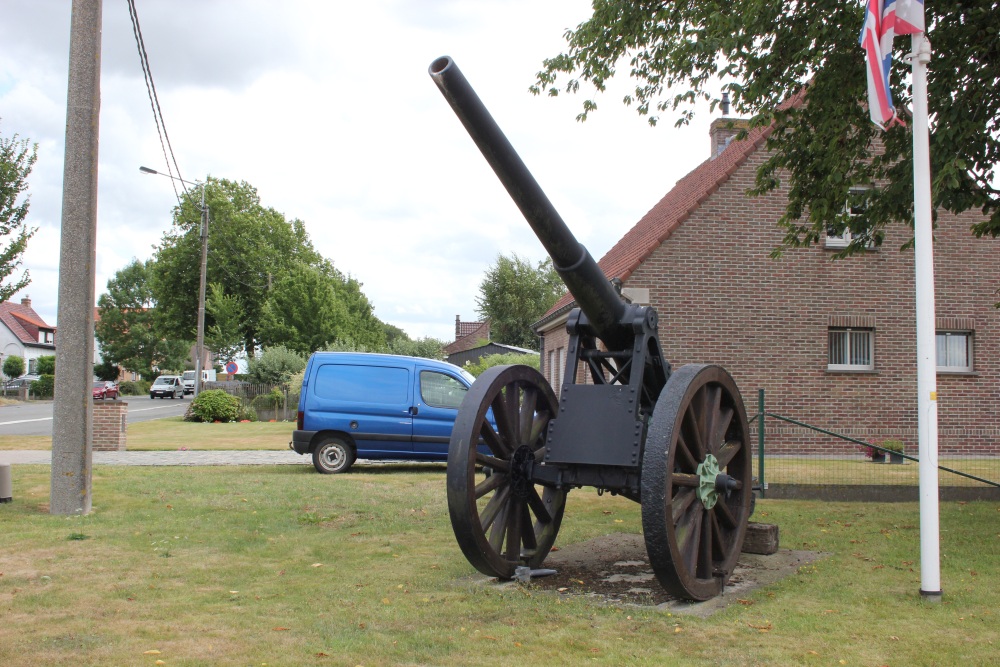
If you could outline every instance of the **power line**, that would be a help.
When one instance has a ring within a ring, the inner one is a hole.
[[[134,0],[128,0],[129,11],[142,69],[153,114],[166,164],[178,202],[180,202],[180,197],[177,191],[177,182],[180,181],[182,189],[188,192],[181,179],[181,173],[169,139],[148,61],[148,56],[145,48]],[[173,174],[175,170],[177,174],[175,181]]]

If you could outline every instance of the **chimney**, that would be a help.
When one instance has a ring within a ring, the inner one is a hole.
[[[455,337],[456,341],[461,337],[460,328],[460,315],[456,315],[455,332]]]
[[[24,307],[30,308],[31,306],[31,298],[26,296],[21,299],[21,305],[26,306]]]
[[[723,92],[720,107],[722,117],[715,119],[711,124],[710,128],[711,150],[711,158],[713,159],[722,153],[736,135],[748,126],[748,120],[729,117],[730,109],[730,101],[728,92]]]

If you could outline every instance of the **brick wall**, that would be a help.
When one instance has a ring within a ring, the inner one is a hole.
[[[94,401],[93,422],[93,451],[125,451],[126,447],[127,421],[127,412],[128,404],[123,401],[104,401]]]
[[[650,288],[650,302],[659,312],[661,343],[666,357],[675,368],[686,363],[717,363],[727,368],[739,384],[750,414],[756,413],[757,389],[765,388],[768,411],[863,439],[903,439],[907,452],[915,453],[917,444],[914,272],[912,250],[899,251],[912,232],[901,225],[891,226],[880,249],[844,260],[831,260],[833,252],[821,246],[791,250],[778,260],[769,257],[784,233],[774,225],[784,210],[786,194],[780,190],[761,198],[744,196],[764,155],[757,153],[746,162],[653,252],[625,282],[626,287]],[[941,212],[935,232],[936,313],[939,321],[957,318],[974,325],[974,373],[962,375],[938,374],[939,448],[942,454],[1000,454],[1000,312],[994,308],[1000,283],[1000,239],[975,239],[968,230],[976,215],[955,216]],[[828,372],[828,328],[846,318],[875,322],[874,372]],[[791,426],[774,427],[772,420],[767,432],[768,452],[830,453],[856,450],[855,446]]]

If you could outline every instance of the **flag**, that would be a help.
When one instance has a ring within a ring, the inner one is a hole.
[[[911,34],[924,32],[924,0],[866,0],[865,20],[859,41],[866,55],[866,68],[868,84],[868,97],[870,116],[873,122],[883,129],[895,119],[895,108],[892,102],[889,86],[889,74],[891,69],[893,37],[897,34]]]
[[[894,25],[896,34],[911,34],[924,32],[925,28],[924,17],[924,4],[923,0],[895,0],[895,23]]]
[[[875,124],[883,128],[895,115],[895,110],[891,100],[889,88],[889,75],[891,63],[891,51],[895,25],[894,0],[867,0],[865,19],[859,42],[865,52],[870,117]]]

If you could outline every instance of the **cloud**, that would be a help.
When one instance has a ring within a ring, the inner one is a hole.
[[[541,63],[564,48],[563,33],[590,15],[586,0],[449,2],[387,0],[363,3],[171,0],[137,2],[146,47],[170,140],[185,179],[224,178],[247,181],[257,188],[263,204],[304,222],[317,250],[362,283],[379,317],[412,335],[451,339],[455,314],[473,320],[478,283],[497,253],[518,253],[534,262],[545,256],[541,246],[430,79],[426,69],[437,55],[452,55],[568,224],[596,258],[602,255],[688,171],[708,155],[707,114],[682,131],[665,122],[655,129],[619,102],[627,80],[599,99],[600,110],[584,124],[574,121],[584,96],[532,97],[527,91]],[[40,228],[24,259],[34,281],[25,291],[45,319],[55,322],[68,59],[70,3],[8,0],[0,28],[0,131],[39,142],[39,159],[31,179],[31,223]],[[133,257],[145,260],[170,224],[175,192],[168,180],[139,174],[140,164],[166,171],[125,3],[104,3],[96,292]]]

